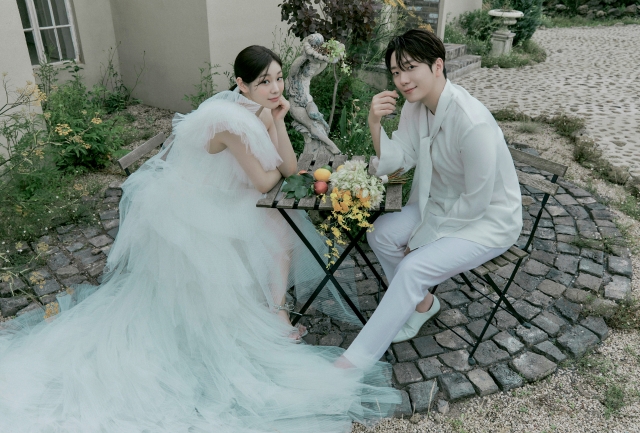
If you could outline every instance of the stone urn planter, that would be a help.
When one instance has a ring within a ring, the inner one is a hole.
[[[511,53],[513,41],[515,34],[508,29],[509,26],[516,24],[518,18],[525,16],[522,11],[494,9],[489,11],[488,14],[498,21],[500,27],[492,35],[492,47],[491,56],[498,56]]]

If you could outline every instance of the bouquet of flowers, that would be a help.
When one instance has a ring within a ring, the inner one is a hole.
[[[348,161],[331,174],[330,179],[332,189],[329,195],[333,209],[330,216],[320,226],[320,233],[326,236],[327,232],[331,232],[335,240],[327,239],[326,243],[330,248],[330,254],[324,254],[330,259],[328,267],[335,263],[335,258],[339,257],[339,252],[336,245],[345,245],[344,232],[357,232],[359,228],[365,228],[369,231],[373,230],[373,225],[369,223],[367,219],[370,215],[368,211],[381,203],[385,187],[380,179],[367,173],[366,163],[362,161]],[[323,200],[327,199],[326,195]]]

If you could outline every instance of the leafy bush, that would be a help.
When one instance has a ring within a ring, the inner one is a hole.
[[[327,39],[333,38],[344,43],[349,42],[354,45],[366,42],[372,35],[374,31],[376,12],[374,8],[375,0],[285,0],[280,4],[282,20],[287,22],[290,26],[290,32],[302,39],[311,34],[317,32],[321,34]],[[318,9],[322,12],[322,16],[318,13]]]
[[[82,68],[75,64],[68,65],[72,73],[72,79],[59,87],[52,86],[52,90],[43,106],[45,120],[49,127],[49,138],[54,145],[54,159],[57,166],[66,170],[76,168],[99,168],[107,166],[111,161],[113,153],[119,149],[123,143],[122,134],[123,128],[117,124],[122,120],[118,115],[108,120],[104,119],[102,110],[96,102],[90,99],[90,95],[85,86],[80,75]]]
[[[497,29],[496,21],[489,15],[487,10],[481,9],[478,10],[466,12],[459,17],[459,25],[465,32],[467,37],[474,39],[478,39],[482,41],[489,41],[493,32]]]
[[[34,106],[45,100],[45,95],[31,82],[25,87],[10,91],[7,79],[3,79],[3,87],[9,100],[0,110],[0,189],[0,240],[31,240],[35,237],[42,235],[45,228],[67,221],[82,218],[87,215],[88,207],[83,197],[89,194],[87,186],[60,172],[53,162],[55,155],[54,148],[45,125],[44,117],[36,112]]]

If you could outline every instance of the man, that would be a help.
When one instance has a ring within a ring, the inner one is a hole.
[[[389,42],[386,54],[386,65],[398,90],[405,98],[398,128],[390,140],[381,125],[382,117],[395,111],[397,91],[383,91],[373,98],[369,115],[369,124],[376,153],[379,157],[378,176],[416,167],[409,201],[401,212],[385,214],[376,221],[373,232],[368,234],[368,242],[378,258],[390,283],[388,290],[374,314],[344,355],[351,365],[365,367],[380,359],[391,342],[405,341],[416,336],[423,324],[439,312],[440,306],[438,299],[428,292],[430,288],[461,272],[472,269],[505,252],[518,238],[522,225],[520,189],[513,162],[500,129],[488,109],[462,88],[448,81],[444,67],[445,49],[443,44],[433,33],[422,30],[411,30]]]

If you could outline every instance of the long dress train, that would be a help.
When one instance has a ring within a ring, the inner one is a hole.
[[[223,129],[237,133],[267,171],[281,162],[261,121],[241,104],[243,96],[223,91],[175,124],[175,141],[166,161],[155,156],[125,182],[121,206],[121,229],[108,257],[108,271],[100,287],[80,286],[58,297],[61,313],[47,320],[36,310],[4,324],[0,331],[0,432],[23,433],[60,433],[339,432],[350,431],[352,421],[368,423],[389,415],[401,398],[391,386],[389,365],[380,363],[368,370],[338,369],[332,365],[343,349],[294,344],[288,335],[292,329],[269,309],[282,298],[285,289],[295,283],[297,300],[304,300],[322,275],[318,265],[278,212],[254,207],[260,196],[228,149],[212,156],[204,148],[210,137]],[[355,319],[332,290],[326,290],[316,307],[342,322]],[[319,248],[323,241],[302,214],[291,212]]]

